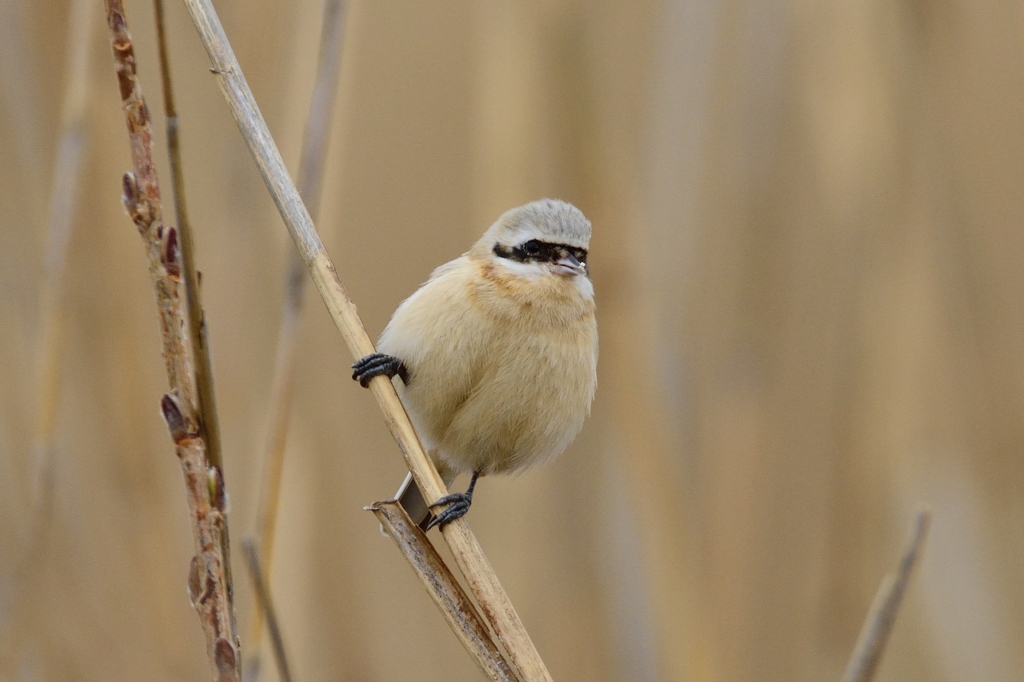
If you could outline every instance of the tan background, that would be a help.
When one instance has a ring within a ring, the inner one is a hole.
[[[599,392],[584,433],[556,464],[514,479],[484,479],[469,518],[556,680],[775,681],[837,679],[878,581],[895,560],[917,503],[928,500],[935,510],[934,532],[878,679],[1006,682],[1024,677],[1024,239],[1024,9],[1014,1],[761,0],[354,2],[350,7],[320,230],[372,336],[434,266],[460,254],[504,209],[544,195],[572,200],[594,221],[592,260],[602,342]],[[165,386],[154,307],[139,237],[119,206],[119,177],[130,161],[98,0],[76,21],[69,2],[0,2],[0,680],[208,680],[201,632],[184,590],[191,547],[181,477],[157,407]],[[319,301],[311,298],[303,323],[274,586],[297,681],[472,680],[480,677],[364,505],[394,492],[403,466],[370,397],[349,380],[345,348]],[[189,193],[212,343],[236,542],[252,530],[288,239],[232,122],[182,5],[168,7]],[[217,7],[271,128],[294,169],[313,77],[321,3],[222,0]],[[64,98],[77,65],[87,89],[87,146],[59,299],[60,378],[51,476],[35,451],[47,214]],[[151,4],[132,0],[126,5],[150,108],[161,111]],[[252,613],[244,575],[237,586],[243,636]],[[87,36],[87,60],[68,57],[75,34]]]

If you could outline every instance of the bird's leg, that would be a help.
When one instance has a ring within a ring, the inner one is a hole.
[[[431,520],[425,531],[435,526],[443,526],[465,515],[468,511],[472,502],[472,494],[481,472],[475,471],[472,476],[468,489],[463,493],[455,493],[444,496],[428,507],[432,508],[449,505]]]
[[[368,387],[370,380],[376,376],[383,375],[390,377],[397,375],[401,378],[404,384],[409,385],[409,373],[403,361],[395,357],[380,353],[373,353],[362,358],[352,365],[353,371],[352,378],[360,383],[364,388]]]

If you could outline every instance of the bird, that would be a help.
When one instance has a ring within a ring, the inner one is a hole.
[[[558,457],[576,437],[589,413],[597,384],[598,341],[594,294],[587,262],[592,225],[578,208],[560,199],[540,199],[505,212],[463,255],[437,268],[425,283],[399,305],[380,337],[375,352],[354,362],[352,378],[365,388],[377,375],[391,378],[423,444],[448,489],[462,472],[472,475],[467,491],[447,494],[429,507],[409,473],[396,495],[412,520],[425,530],[450,523],[468,512],[479,477],[520,472]]]

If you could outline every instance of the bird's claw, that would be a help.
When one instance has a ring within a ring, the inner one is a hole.
[[[366,388],[374,377],[384,374],[390,378],[397,375],[402,379],[403,383],[408,384],[409,378],[408,371],[403,361],[395,357],[381,353],[374,353],[364,357],[352,364],[353,371],[352,379],[358,381],[362,387]]]
[[[472,502],[472,492],[459,492],[450,494],[440,498],[434,503],[429,506],[431,509],[447,505],[445,509],[432,518],[424,530],[428,531],[435,526],[441,527],[465,515],[468,511]]]

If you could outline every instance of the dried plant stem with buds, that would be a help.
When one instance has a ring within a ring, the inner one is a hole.
[[[218,417],[214,391],[211,358],[207,341],[207,330],[201,300],[201,290],[194,252],[192,231],[187,209],[183,167],[181,159],[178,116],[175,106],[165,31],[163,4],[162,0],[154,0],[162,89],[166,119],[167,137],[175,213],[182,256],[189,338],[193,356],[196,387],[197,413],[200,419],[199,431],[207,445],[207,457],[212,466],[223,467],[223,460]]]
[[[175,104],[165,29],[163,0],[154,0],[162,90],[164,104],[169,162],[171,174],[175,214],[182,257],[189,338],[196,389],[196,411],[199,422],[198,433],[206,444],[207,460],[210,466],[223,470],[223,459],[218,415],[215,397],[211,357],[208,344],[205,316],[201,301],[201,289],[194,251],[192,229],[187,210],[183,163],[181,157],[178,117]],[[222,539],[226,575],[229,588],[228,597],[233,605],[229,536],[226,527]]]
[[[399,502],[392,500],[376,503],[366,509],[374,513],[387,533],[392,537],[452,629],[469,654],[488,678],[497,682],[516,682],[515,677],[470,600],[418,525],[413,522]]]
[[[288,172],[258,108],[210,0],[184,0],[213,65],[213,71],[275,203],[332,317],[353,357],[360,358],[374,352],[374,347],[361,322],[316,231],[311,218]],[[459,519],[443,527],[442,533],[482,610],[508,654],[510,663],[522,679],[537,682],[552,679],[465,520]],[[434,502],[447,492],[438,473],[423,449],[393,386],[386,377],[376,377],[369,386],[384,415],[385,423],[398,443],[408,466],[427,501]]]
[[[894,626],[897,614],[914,568],[919,558],[930,527],[931,513],[929,508],[925,507],[918,510],[909,540],[896,570],[884,578],[876,593],[843,676],[842,682],[870,682],[873,678]]]
[[[294,245],[289,253],[270,404],[269,428],[262,460],[262,474],[256,523],[256,531],[261,549],[261,571],[270,580],[291,403],[297,330],[299,326],[307,277],[305,263]],[[311,215],[318,215],[331,119],[339,74],[345,10],[342,0],[325,0],[317,72],[305,128],[297,185]],[[255,608],[247,651],[246,679],[257,680],[259,673],[264,615],[261,609]]]
[[[223,545],[226,533],[225,494],[221,468],[208,466],[206,444],[200,433],[193,373],[184,336],[185,320],[181,305],[182,254],[177,229],[163,224],[160,194],[152,152],[152,135],[149,112],[137,78],[135,57],[121,0],[105,0],[105,4],[119,87],[125,113],[134,172],[126,173],[123,179],[124,205],[143,238],[151,278],[157,299],[164,359],[170,390],[160,402],[184,475],[195,549],[188,576],[189,595],[200,617],[216,679],[225,682],[240,680],[238,647]]]

